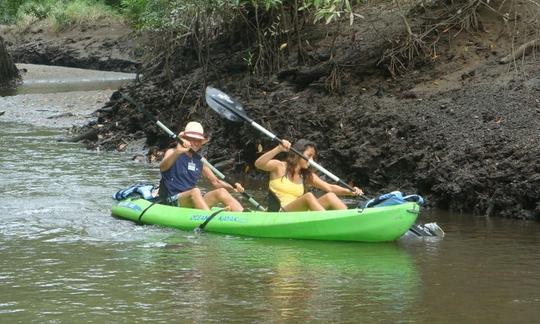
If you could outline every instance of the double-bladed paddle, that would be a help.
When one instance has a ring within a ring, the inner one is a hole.
[[[158,126],[173,139],[181,143],[180,138],[173,132],[145,109],[141,104],[137,102],[129,96],[123,93],[120,93],[122,97],[131,103],[149,119],[155,121]],[[233,184],[226,180],[226,176],[222,173],[203,157],[201,157],[201,162],[205,164],[216,176],[234,188]],[[265,208],[261,205],[249,194],[245,192],[242,192],[241,195],[258,210],[265,211]],[[198,153],[192,152],[196,154]]]
[[[206,89],[206,102],[212,109],[223,117],[234,122],[246,122],[276,142],[280,144],[283,140],[254,121],[248,116],[241,104],[223,92],[215,88],[208,86]],[[308,164],[351,191],[354,192],[354,188],[326,169],[293,147],[289,149],[308,162]]]
[[[223,92],[213,87],[206,87],[206,99],[207,103],[212,109],[223,117],[234,122],[246,122],[276,142],[281,143],[282,140],[274,134],[251,119],[247,114],[241,104]],[[289,149],[305,160],[315,168],[354,193],[354,188],[349,185],[338,177],[311,159],[307,158],[303,153],[292,147]],[[418,227],[416,224],[409,230],[418,236],[434,236],[435,234],[428,235],[424,230],[424,232],[418,231]]]

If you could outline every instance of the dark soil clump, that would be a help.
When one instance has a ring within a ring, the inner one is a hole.
[[[20,74],[5,46],[3,38],[0,35],[0,87],[8,86],[16,83],[20,78]]]

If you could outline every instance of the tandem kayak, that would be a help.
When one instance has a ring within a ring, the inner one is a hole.
[[[238,212],[224,211],[215,216],[203,229],[207,232],[211,232],[243,236],[275,238],[373,242],[381,242],[398,240],[414,224],[420,209],[416,203],[411,202],[387,207],[342,210],[289,212],[270,212],[258,211]],[[112,207],[112,216],[133,221],[142,224],[157,225],[191,231],[197,228],[209,218],[216,211],[177,207],[154,203],[141,198],[137,199],[128,198],[119,202]]]

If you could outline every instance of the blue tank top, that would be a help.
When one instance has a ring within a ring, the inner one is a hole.
[[[202,171],[203,165],[201,161],[201,157],[197,154],[192,154],[192,158],[185,154],[181,154],[176,160],[172,167],[166,171],[161,173],[162,179],[170,197],[171,196],[195,188]]]

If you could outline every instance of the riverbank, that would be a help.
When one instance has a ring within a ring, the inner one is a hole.
[[[528,219],[540,219],[540,101],[540,80],[536,70],[540,60],[533,56],[524,57],[519,64],[501,64],[501,59],[511,53],[511,40],[492,32],[472,35],[463,34],[439,49],[439,57],[430,64],[421,66],[402,76],[390,78],[367,55],[364,60],[372,64],[343,66],[340,93],[328,92],[325,74],[317,76],[327,63],[322,61],[310,67],[285,70],[267,79],[256,79],[238,66],[244,52],[226,51],[223,43],[214,44],[211,68],[196,65],[182,66],[181,73],[170,76],[158,71],[140,83],[121,90],[128,92],[177,132],[190,119],[200,119],[213,136],[208,155],[216,160],[232,159],[228,172],[245,172],[254,177],[265,177],[262,173],[254,170],[252,165],[261,144],[265,151],[273,146],[263,135],[246,125],[233,125],[222,120],[205,106],[203,96],[205,83],[202,75],[209,70],[208,82],[238,99],[246,108],[250,116],[282,137],[294,140],[305,137],[318,143],[321,163],[335,173],[361,187],[370,196],[395,190],[427,196],[428,206],[481,215]],[[98,124],[103,125],[99,130],[89,124],[83,131],[94,128],[101,134],[110,134],[106,139],[88,142],[89,147],[117,148],[128,135],[138,132],[146,138],[150,155],[167,145],[167,137],[162,131],[117,95],[113,97],[106,111],[99,113]],[[352,62],[364,61],[360,56],[380,52],[381,43],[375,34],[366,33],[360,48],[350,47],[351,34],[363,28],[357,26],[336,39],[340,58],[359,53]],[[324,51],[327,45],[323,39],[318,44],[313,40],[311,55]],[[486,23],[485,27],[496,31],[498,25]],[[289,62],[294,67],[295,56]]]
[[[69,130],[74,126],[82,126],[96,119],[95,111],[107,103],[111,95],[115,89],[135,78],[135,74],[128,73],[110,72],[79,69],[73,68],[44,66],[29,64],[16,64],[21,73],[22,83],[15,89],[3,89],[0,93],[0,109],[2,121],[16,122],[41,127],[57,128]]]
[[[210,83],[238,99],[247,109],[251,117],[283,137],[293,140],[306,137],[318,143],[320,153],[319,162],[335,173],[361,187],[370,196],[396,189],[426,196],[429,206],[484,215],[528,219],[540,219],[540,77],[537,70],[539,59],[534,56],[523,56],[521,60],[508,64],[499,63],[512,52],[513,40],[501,33],[501,25],[494,20],[482,21],[485,31],[473,34],[457,33],[450,43],[439,44],[438,54],[429,64],[419,65],[406,74],[391,77],[377,64],[384,39],[370,26],[376,17],[365,14],[367,18],[340,32],[335,40],[336,62],[340,62],[340,92],[329,92],[327,80],[329,41],[316,25],[310,32],[314,35],[307,53],[313,59],[309,67],[296,66],[297,57],[291,54],[288,60],[288,67],[266,78],[255,78],[244,61],[246,48],[217,40],[210,51],[209,66],[201,67],[188,48],[177,50],[166,73],[163,62],[158,61],[153,70],[140,81],[120,90],[129,93],[174,130],[179,132],[188,119],[200,119],[213,138],[209,146],[209,157],[216,160],[232,158],[228,172],[241,172],[258,179],[265,176],[251,167],[261,144],[265,151],[274,145],[247,125],[234,125],[223,121],[206,107],[203,96],[205,83]],[[116,94],[96,113],[97,121],[91,122],[78,131],[97,135],[85,141],[89,148],[121,150],[132,140],[145,140],[150,159],[169,142],[166,134]],[[332,25],[326,30],[335,31],[336,26]]]
[[[16,63],[24,63],[71,67],[95,70],[126,72],[136,72],[140,67],[143,53],[141,47],[143,36],[129,27],[127,23],[107,21],[83,25],[75,25],[60,32],[52,30],[46,21],[37,20],[22,26],[0,26],[0,32],[3,36],[8,50]]]

